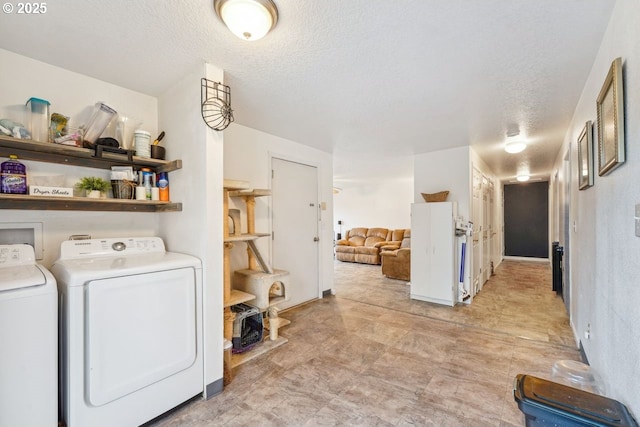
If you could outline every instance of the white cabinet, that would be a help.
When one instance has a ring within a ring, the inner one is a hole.
[[[410,298],[451,306],[455,305],[457,301],[456,286],[456,261],[455,226],[454,217],[457,213],[457,205],[453,202],[443,202],[439,203],[420,203],[412,204],[411,213],[411,283]]]

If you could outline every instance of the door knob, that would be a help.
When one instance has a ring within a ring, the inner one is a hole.
[[[314,237],[313,241],[316,242],[318,242],[320,240],[319,237]]]

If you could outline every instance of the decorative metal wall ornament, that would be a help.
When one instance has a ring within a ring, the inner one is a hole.
[[[201,81],[201,109],[203,119],[209,127],[217,131],[221,131],[227,128],[230,123],[234,121],[233,112],[231,105],[230,87],[221,83],[202,78]]]

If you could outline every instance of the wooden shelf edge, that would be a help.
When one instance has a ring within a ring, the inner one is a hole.
[[[224,307],[228,307],[255,299],[255,295],[238,290],[232,289],[231,294],[229,300],[224,302]]]
[[[271,190],[267,189],[250,189],[246,190],[239,190],[229,191],[229,197],[256,197],[271,196]]]
[[[97,199],[77,197],[57,197],[35,196],[8,194],[0,194],[0,209],[33,210],[62,210],[95,211],[144,212],[177,212],[182,211],[182,203],[175,203],[163,201],[143,201],[120,199]]]
[[[233,354],[231,360],[232,358],[231,367],[235,368],[268,352],[287,343],[288,339],[280,335],[277,340],[273,341],[270,340],[267,334],[263,339],[263,341],[259,343],[252,349],[246,352],[238,354]]]
[[[224,242],[229,242],[248,241],[255,240],[261,237],[271,236],[270,235],[269,233],[257,233],[251,234],[245,233],[239,236],[233,236],[233,235],[226,237],[224,237]]]
[[[17,155],[19,159],[61,164],[108,169],[115,165],[132,165],[150,167],[157,172],[170,172],[182,168],[182,160],[177,160],[170,161],[133,156],[132,163],[128,161],[127,156],[123,154],[104,152],[100,158],[94,156],[94,150],[80,147],[62,145],[15,138],[0,134],[0,157],[7,157],[12,154]]]
[[[249,183],[246,181],[228,179],[224,179],[223,186],[225,190],[231,191],[236,190],[241,190],[239,189],[245,190],[249,188]]]

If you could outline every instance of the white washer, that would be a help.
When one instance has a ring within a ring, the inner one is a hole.
[[[60,311],[61,383],[62,416],[68,427],[119,426],[136,426],[148,421],[203,392],[204,384],[202,347],[202,271],[200,260],[188,255],[166,252],[163,241],[156,237],[141,238],[116,238],[66,241],[61,244],[61,256],[50,269],[58,281],[61,305]]]
[[[36,263],[33,247],[26,245],[0,245],[0,426],[58,426],[58,384],[57,380],[58,362],[58,302],[56,281],[49,271]]]

